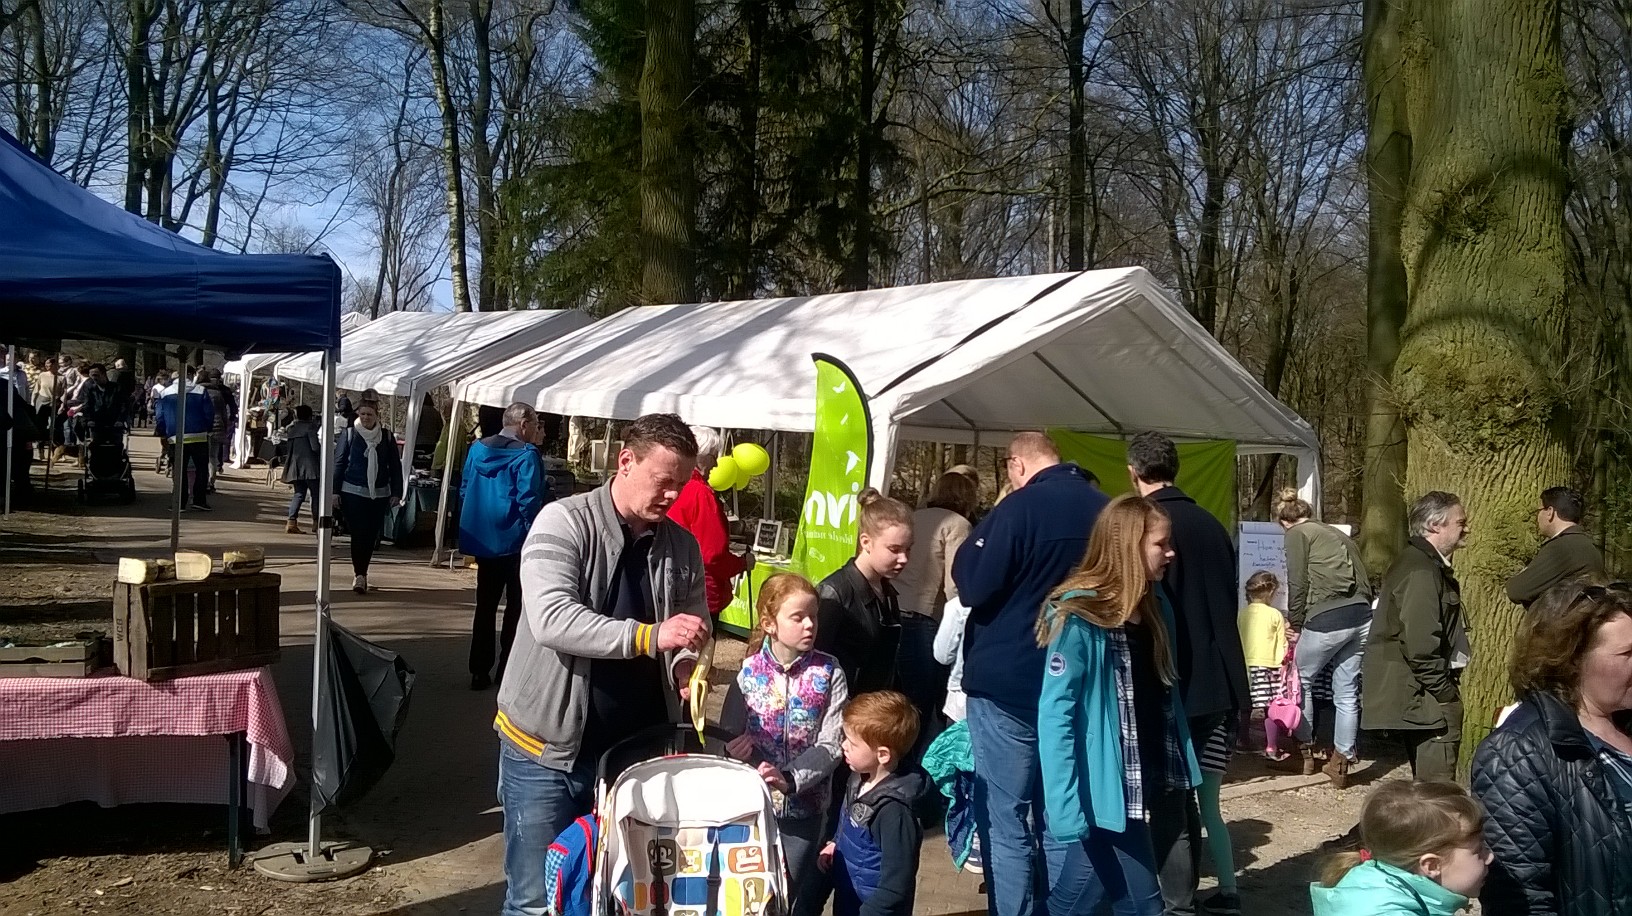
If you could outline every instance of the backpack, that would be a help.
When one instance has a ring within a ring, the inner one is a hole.
[[[550,912],[556,916],[592,916],[592,884],[593,866],[598,836],[596,817],[590,815],[579,818],[566,828],[547,849],[545,857],[545,888]]]
[[[1275,722],[1285,729],[1286,734],[1292,735],[1302,723],[1303,717],[1301,706],[1303,693],[1301,681],[1294,659],[1294,652],[1289,651],[1281,669],[1281,683],[1279,691],[1271,700],[1265,717]]]

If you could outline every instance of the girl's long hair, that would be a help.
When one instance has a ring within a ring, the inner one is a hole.
[[[1327,887],[1335,887],[1347,873],[1368,858],[1408,871],[1414,869],[1419,859],[1428,853],[1443,854],[1454,847],[1475,844],[1482,834],[1485,815],[1480,803],[1460,786],[1446,782],[1417,782],[1393,780],[1378,785],[1364,803],[1360,820],[1361,841],[1364,852],[1357,851],[1340,853],[1330,858],[1321,870],[1320,883]]]
[[[789,598],[801,594],[816,598],[818,594],[814,585],[805,577],[796,573],[786,572],[772,575],[762,585],[756,601],[757,623],[756,632],[749,642],[748,651],[750,655],[759,652],[769,637],[767,627],[774,629],[777,616],[783,603]]]
[[[1166,512],[1156,502],[1133,493],[1117,497],[1101,512],[1091,532],[1085,557],[1074,571],[1055,588],[1039,616],[1036,633],[1039,645],[1047,646],[1058,633],[1067,612],[1076,615],[1097,626],[1110,629],[1124,625],[1137,609],[1153,640],[1158,671],[1164,683],[1171,687],[1177,680],[1170,638],[1154,589],[1146,574],[1143,552],[1144,538],[1152,528],[1171,525]],[[1066,598],[1073,590],[1089,593]]]

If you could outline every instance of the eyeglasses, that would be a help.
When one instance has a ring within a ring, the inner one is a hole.
[[[1582,603],[1589,600],[1594,602],[1601,601],[1608,597],[1611,592],[1632,592],[1632,584],[1625,581],[1616,581],[1603,585],[1587,584],[1580,587],[1576,596],[1565,609],[1565,613],[1573,610]]]

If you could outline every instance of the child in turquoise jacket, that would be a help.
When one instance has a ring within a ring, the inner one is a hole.
[[[1478,802],[1460,787],[1450,783],[1391,781],[1380,785],[1366,801],[1361,818],[1362,849],[1334,857],[1325,868],[1321,882],[1310,886],[1314,916],[1451,916],[1469,905],[1482,887],[1492,856],[1483,839],[1484,814]]]
[[[1129,494],[1114,501],[1099,515],[1082,565],[1057,589],[1038,620],[1038,642],[1047,648],[1038,717],[1038,737],[1048,829],[1069,850],[1047,901],[1051,916],[1096,912],[1108,901],[1119,916],[1159,916],[1163,912],[1149,822],[1156,801],[1189,792],[1202,781],[1179,695],[1172,644],[1173,616],[1158,584],[1171,558],[1168,516],[1153,501]]]

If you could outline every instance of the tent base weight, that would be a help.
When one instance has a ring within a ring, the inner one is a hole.
[[[370,863],[373,853],[369,847],[347,842],[322,842],[318,857],[308,856],[309,847],[306,842],[291,842],[271,845],[250,856],[257,872],[277,880],[299,883],[307,883],[339,879],[355,875],[366,869]]]

